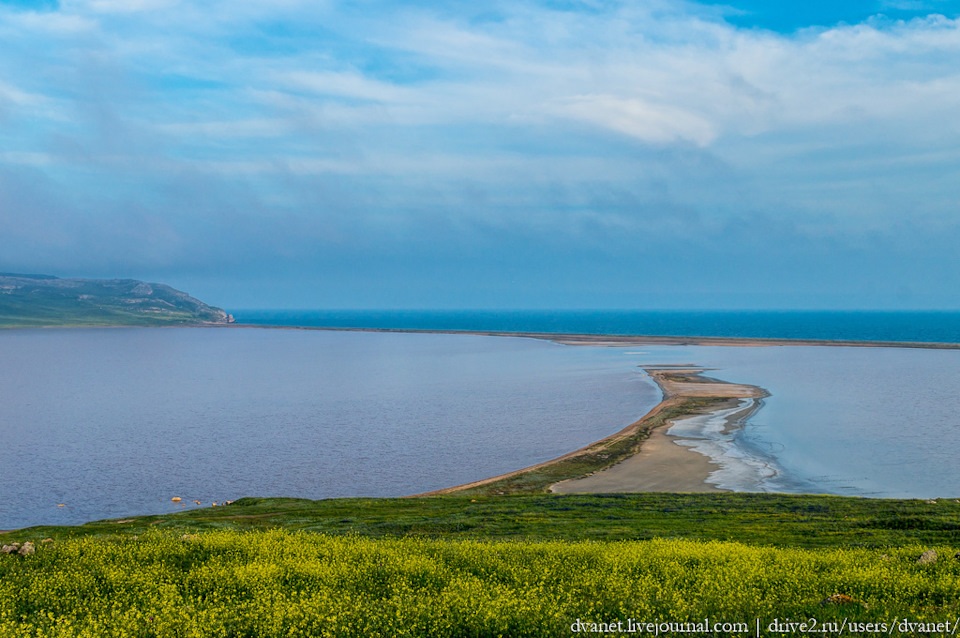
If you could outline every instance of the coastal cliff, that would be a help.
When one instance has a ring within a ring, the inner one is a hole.
[[[153,325],[197,325],[230,323],[233,319],[224,310],[211,306],[167,285],[128,279],[63,279],[53,276],[0,273],[0,327],[58,326]]]

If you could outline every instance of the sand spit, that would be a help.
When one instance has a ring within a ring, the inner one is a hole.
[[[587,476],[561,481],[549,489],[556,492],[671,491],[718,491],[704,482],[714,467],[705,456],[675,444],[663,433],[665,426],[683,418],[735,408],[745,399],[755,400],[768,396],[765,390],[754,386],[729,383],[702,376],[706,368],[663,366],[643,368],[662,390],[663,400],[642,418],[614,435],[553,460],[494,477],[419,495],[424,496],[447,494],[481,488],[528,473],[541,471],[578,457],[593,457],[623,440],[648,431],[650,435],[637,453],[608,468],[599,467]],[[661,426],[662,416],[691,399],[720,399],[707,411],[689,411],[673,416]],[[579,483],[582,481],[595,481],[596,485]],[[613,477],[605,473],[614,471]]]
[[[768,395],[765,391],[754,386],[729,383],[702,376],[704,369],[692,367],[686,368],[644,368],[662,389],[665,401],[671,398],[693,397],[724,398],[728,400],[718,404],[709,413],[676,417],[668,421],[667,425],[654,429],[638,454],[630,457],[613,466],[586,477],[558,482],[550,488],[552,492],[565,493],[658,492],[711,492],[724,491],[705,481],[709,475],[718,468],[717,464],[706,456],[678,443],[667,431],[670,426],[687,419],[702,419],[718,416],[724,419],[726,429],[736,427],[759,406],[757,400]]]

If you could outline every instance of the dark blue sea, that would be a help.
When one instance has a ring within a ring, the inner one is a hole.
[[[727,337],[797,339],[960,343],[960,311],[693,311],[567,311],[510,311],[446,311],[238,310],[233,312],[239,323],[266,325],[315,327],[516,332]]]

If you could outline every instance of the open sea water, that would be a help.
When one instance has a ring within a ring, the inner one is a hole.
[[[338,310],[332,311],[302,310],[236,310],[234,314],[238,322],[263,325],[403,329],[639,335],[694,336],[872,341],[898,341],[960,343],[960,312],[952,311],[649,311],[624,310],[560,311],[404,311]]]

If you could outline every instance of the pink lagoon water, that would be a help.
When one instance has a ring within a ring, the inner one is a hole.
[[[39,524],[71,524],[112,517],[165,512],[247,496],[334,497],[407,495],[469,482],[554,458],[619,430],[639,418],[660,400],[659,390],[629,361],[610,349],[565,347],[539,340],[458,335],[373,333],[259,329],[125,328],[121,329],[0,330],[0,530]]]
[[[731,490],[825,493],[906,498],[960,497],[960,351],[893,348],[805,347],[570,347],[534,339],[464,335],[262,329],[127,329],[0,330],[0,529],[167,512],[247,496],[335,497],[408,495],[480,479],[554,458],[618,431],[643,415],[660,400],[660,393],[638,366],[685,362],[712,368],[707,374],[723,380],[764,386],[771,394],[742,428],[726,431],[705,420],[674,429],[687,444],[711,456],[717,465],[710,482]]]

